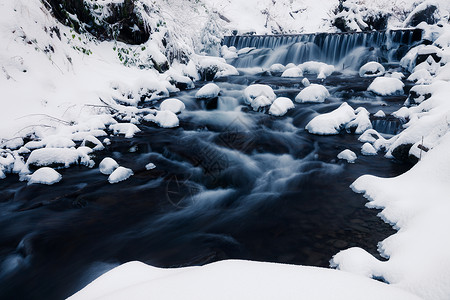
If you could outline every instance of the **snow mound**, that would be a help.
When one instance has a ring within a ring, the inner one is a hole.
[[[106,157],[100,162],[99,167],[100,172],[105,175],[110,175],[113,171],[119,167],[118,163],[113,159],[109,157]]]
[[[125,138],[131,138],[138,132],[140,132],[140,130],[135,124],[129,123],[116,123],[118,124],[113,124],[109,126],[109,129],[113,131],[115,135],[120,134],[124,134],[125,136]]]
[[[297,66],[304,72],[302,73],[313,74],[317,74],[317,78],[320,79],[324,79],[329,76],[334,72],[335,68],[333,65],[329,65],[323,62],[309,61],[310,62],[306,62],[299,65]]]
[[[29,178],[28,184],[43,184],[50,185],[54,184],[58,182],[62,179],[62,175],[53,169],[48,167],[42,167],[34,172]]]
[[[385,69],[380,63],[372,61],[373,62],[369,62],[362,66],[359,71],[359,76],[362,77],[374,77],[381,76],[385,73]]]
[[[220,87],[213,83],[208,83],[199,90],[197,92],[194,96],[198,99],[207,99],[214,98],[218,96],[220,92]]]
[[[377,117],[382,118],[386,117],[386,114],[381,110],[377,111],[374,115],[374,117]]]
[[[283,65],[278,63],[276,64],[274,64],[270,66],[269,71],[273,73],[281,73],[285,71],[286,69],[287,68]]]
[[[314,134],[323,135],[329,135],[338,134],[343,127],[349,122],[355,118],[355,113],[353,109],[345,102],[340,105],[340,107],[329,113],[319,115],[314,118],[306,125],[305,129],[309,132]]]
[[[173,98],[169,99],[167,99],[163,101],[160,105],[160,110],[163,111],[165,110],[170,111],[176,114],[179,113],[185,109],[185,105],[181,100]]]
[[[303,72],[300,68],[296,67],[291,68],[287,69],[282,73],[281,77],[295,78],[299,77],[303,77]]]
[[[129,178],[133,175],[133,171],[131,169],[119,166],[120,167],[116,168],[110,175],[109,174],[108,181],[112,184],[127,180]]]
[[[256,97],[251,103],[251,105],[254,111],[258,111],[260,108],[268,106],[272,104],[272,100],[271,100],[267,97],[263,95]]]
[[[403,93],[403,89],[404,85],[402,81],[396,78],[388,77],[377,77],[370,85],[367,90],[370,91],[374,93],[379,95],[384,96],[399,94]]]
[[[160,111],[156,112],[156,115],[154,115],[150,114],[144,117],[144,120],[156,123],[159,126],[165,128],[174,128],[179,126],[179,120],[176,114],[171,111],[167,110],[163,110],[165,111]]]
[[[286,114],[289,109],[291,109],[295,108],[293,101],[286,97],[279,97],[273,102],[269,110],[269,114],[276,116],[282,116]]]
[[[403,290],[384,283],[347,272],[323,268],[272,263],[232,260],[225,260],[201,266],[165,269],[153,267],[135,261],[124,264],[104,274],[80,291],[69,298],[69,300],[94,299],[132,299],[137,300],[148,299],[149,295],[155,299],[214,299],[218,300],[227,299],[332,299],[339,300],[358,299],[373,300],[377,299],[418,300],[418,297]]]
[[[361,153],[364,155],[368,156],[372,155],[376,155],[377,154],[377,150],[369,143],[364,143],[361,149]]]
[[[324,102],[326,98],[330,96],[329,92],[328,91],[323,85],[315,84],[311,84],[303,89],[295,98],[295,101],[299,103],[312,102]]]
[[[352,151],[348,149],[345,149],[337,155],[337,158],[340,159],[345,160],[349,163],[353,163],[356,161],[357,157],[357,155]]]
[[[274,101],[276,98],[276,96],[273,90],[270,86],[261,84],[255,84],[248,86],[244,91],[244,98],[247,104],[251,104],[255,98],[260,97],[258,96],[263,96],[267,97],[270,101]]]

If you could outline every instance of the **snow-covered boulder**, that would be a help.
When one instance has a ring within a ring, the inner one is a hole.
[[[150,114],[149,114],[143,118],[145,119],[143,120],[156,123],[159,126],[165,128],[174,128],[179,126],[179,120],[176,114],[171,111],[167,110],[163,110],[165,111],[160,111],[156,112],[156,115]]]
[[[53,135],[47,137],[42,141],[46,148],[70,148],[75,146],[75,144],[72,139],[62,135],[61,136],[57,135]]]
[[[195,95],[196,98],[199,99],[209,99],[218,97],[218,96],[220,92],[220,87],[213,83],[209,83],[199,89]]]
[[[380,63],[372,61],[373,62],[369,62],[362,66],[359,71],[359,76],[362,77],[374,77],[381,76],[385,73],[385,69]]]
[[[315,84],[311,84],[303,89],[295,98],[295,101],[299,103],[312,102],[324,102],[326,98],[330,96],[330,95],[327,89],[323,85]]]
[[[113,124],[109,126],[109,129],[112,130],[115,135],[120,134],[126,135],[125,136],[125,138],[132,138],[136,133],[141,131],[135,124],[129,123],[116,123],[118,124]]]
[[[403,91],[404,83],[400,80],[396,78],[388,77],[378,77],[369,85],[368,90],[378,95],[385,96],[399,94],[403,93]]]
[[[34,166],[38,167],[43,166],[54,166],[52,165],[67,167],[74,164],[78,163],[80,157],[80,153],[78,150],[71,148],[43,148],[34,150],[33,150],[28,158],[27,163],[28,166]]]
[[[304,77],[306,78],[303,78],[301,82],[304,87],[307,87],[311,85],[311,84],[308,78]]]
[[[110,175],[109,174],[108,181],[112,184],[127,180],[129,178],[133,175],[133,171],[131,169],[119,166],[120,167],[116,168]]]
[[[176,88],[180,89],[181,90],[186,90],[195,88],[195,84],[193,83],[192,79],[186,76],[177,74],[171,74],[169,80],[169,82],[176,86]]]
[[[109,157],[106,157],[100,162],[99,167],[100,172],[105,175],[110,175],[113,171],[119,167],[119,164],[113,159]]]
[[[167,99],[163,101],[160,105],[160,110],[163,111],[165,110],[170,111],[176,114],[179,113],[185,109],[185,105],[181,100],[173,98],[169,99]]]
[[[100,151],[105,149],[105,148],[101,141],[96,138],[95,136],[91,135],[86,135],[81,145],[81,146],[85,147],[84,146],[92,148],[95,151]]]
[[[221,58],[214,57],[208,56],[197,56],[198,61],[197,63],[197,67],[201,76],[205,80],[210,81],[214,79],[226,76],[240,75],[236,68],[226,63],[225,59]]]
[[[261,108],[268,106],[272,104],[272,101],[267,97],[263,95],[257,97],[252,101],[251,105],[254,111],[258,111]]]
[[[419,69],[415,71],[407,78],[407,80],[412,82],[416,82],[416,84],[426,84],[431,82],[433,78],[429,71],[425,69]]]
[[[356,115],[357,114],[355,119],[346,124],[346,130],[357,134],[361,134],[367,130],[372,128],[372,125],[369,117],[370,113],[364,108],[360,107],[355,110]]]
[[[299,77],[303,77],[303,72],[300,68],[296,67],[291,68],[287,69],[282,73],[281,77],[295,78]]]
[[[356,161],[357,157],[357,155],[352,151],[348,149],[345,149],[337,155],[337,158],[340,159],[345,160],[349,163],[353,163]]]
[[[149,163],[145,165],[145,169],[147,170],[151,170],[156,168],[156,165],[153,163]]]
[[[272,104],[269,110],[269,114],[276,116],[282,116],[286,114],[289,109],[293,109],[295,106],[291,99],[290,99],[286,97],[278,97]]]
[[[377,150],[369,143],[364,143],[361,149],[361,153],[364,155],[368,156],[372,155],[376,155],[377,154]]]
[[[381,110],[377,111],[374,115],[374,117],[382,118],[386,117],[386,113],[385,115],[384,111]]]
[[[272,73],[281,73],[285,71],[286,69],[286,67],[284,65],[277,63],[278,64],[274,64],[270,66],[269,71]]]
[[[314,118],[307,124],[305,129],[309,132],[314,134],[323,135],[329,135],[338,134],[342,128],[344,128],[346,124],[355,118],[355,113],[353,109],[345,101],[341,106],[336,109],[332,112],[319,115]]]
[[[432,95],[433,86],[431,85],[415,85],[410,90],[408,98],[405,103],[407,105],[417,105],[430,98]]]
[[[364,143],[368,142],[373,144],[374,143],[379,139],[383,138],[381,136],[376,130],[372,129],[367,129],[358,139],[359,141]]]
[[[299,65],[297,66],[304,72],[302,73],[313,74],[317,74],[317,78],[320,79],[324,79],[329,76],[334,72],[335,68],[333,65],[329,65],[323,62],[309,61],[310,62],[306,62]]]
[[[261,84],[255,84],[248,86],[244,91],[244,97],[245,101],[247,104],[251,104],[255,98],[260,97],[258,96],[263,96],[267,97],[272,103],[276,98],[276,96],[274,92],[270,86]]]
[[[54,184],[58,182],[62,179],[62,175],[53,169],[48,167],[42,167],[34,172],[33,174],[29,176],[29,179],[28,184],[41,184],[50,185]]]

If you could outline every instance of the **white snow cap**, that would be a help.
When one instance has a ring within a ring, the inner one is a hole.
[[[171,111],[167,110],[163,110],[165,111],[160,111],[156,112],[156,115],[148,114],[148,115],[144,117],[144,120],[153,122],[157,124],[159,126],[165,128],[174,128],[179,126],[179,120],[176,114]]]
[[[220,92],[220,87],[213,83],[209,83],[199,89],[195,95],[196,98],[199,99],[205,99],[214,98],[218,96]]]
[[[290,78],[303,77],[303,72],[300,68],[296,67],[291,68],[287,69],[282,73],[281,77],[286,77]]]
[[[110,128],[108,129],[113,130],[114,134],[124,134],[125,136],[125,138],[132,138],[135,134],[136,133],[141,131],[135,124],[129,123],[116,123],[118,124],[113,124],[108,127]]]
[[[28,184],[43,184],[50,185],[54,184],[58,182],[62,179],[62,175],[53,169],[48,167],[42,167],[34,172],[33,174],[29,176],[29,179]]]
[[[357,157],[357,155],[352,151],[348,149],[345,149],[337,155],[337,158],[340,159],[345,160],[349,163],[353,163],[356,161]]]
[[[356,116],[352,107],[351,107],[345,102],[340,105],[340,107],[329,113],[319,115],[314,118],[307,124],[305,129],[309,132],[314,134],[325,135],[329,135],[338,134],[343,126],[355,118]]]
[[[160,110],[163,111],[165,110],[170,111],[176,114],[179,113],[185,109],[185,104],[181,101],[179,99],[171,98],[163,101],[160,105]]]
[[[286,69],[287,68],[283,65],[278,63],[276,64],[274,64],[270,66],[269,71],[271,72],[280,73],[285,71]]]
[[[369,143],[364,143],[361,149],[361,153],[364,155],[368,156],[372,155],[376,155],[377,153],[376,149]]]
[[[153,163],[149,163],[145,166],[146,170],[151,170],[156,168],[156,165]]]
[[[311,84],[303,89],[295,98],[295,101],[300,103],[309,102],[324,102],[326,98],[330,96],[330,95],[328,91],[323,85],[315,84]]]
[[[310,86],[310,80],[309,82],[308,78],[304,77],[306,78],[303,78],[301,82],[303,85],[303,86],[307,87]]]
[[[386,114],[381,110],[377,111],[374,115],[376,117],[381,117],[381,118],[386,116]]]
[[[113,159],[109,157],[106,157],[100,162],[99,167],[100,172],[105,175],[110,175],[113,171],[119,167],[119,164]]]
[[[317,74],[317,79],[324,79],[329,76],[334,72],[335,68],[333,65],[329,65],[325,63],[321,62],[312,61],[308,61],[297,66],[304,72],[302,73]]]
[[[133,175],[133,171],[131,169],[119,166],[119,167],[114,170],[110,175],[108,178],[108,181],[112,184],[120,182],[126,180]]]
[[[259,84],[255,84],[248,86],[244,91],[244,97],[247,104],[251,104],[255,98],[259,97],[260,96],[264,96],[266,97],[273,102],[276,98],[276,96],[271,87],[267,85]]]
[[[367,90],[379,95],[384,96],[399,94],[403,93],[403,89],[404,85],[402,81],[396,78],[388,77],[377,77],[370,85]]]
[[[258,111],[260,108],[268,106],[272,104],[272,100],[271,100],[267,97],[263,95],[256,97],[251,103],[251,105],[254,111]]]
[[[369,62],[362,66],[359,71],[359,76],[362,77],[375,77],[383,75],[385,73],[385,69],[380,63],[372,61],[373,62]]]
[[[293,102],[289,98],[285,97],[278,97],[272,104],[269,110],[269,114],[276,116],[282,116],[286,114],[289,109],[293,109],[295,106]]]

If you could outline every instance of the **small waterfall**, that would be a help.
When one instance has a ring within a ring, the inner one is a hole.
[[[402,122],[398,119],[393,117],[389,117],[387,118],[380,118],[372,119],[371,121],[373,129],[377,131],[378,133],[392,135],[398,134],[402,129]]]
[[[234,59],[231,63],[238,67],[254,67],[259,66],[268,67],[274,63],[280,63],[285,64],[291,62],[297,64],[312,60],[316,60],[335,65],[340,65],[347,56],[351,60],[358,60],[358,66],[354,63],[343,64],[357,67],[369,60],[384,61],[399,61],[406,53],[410,47],[421,40],[422,36],[422,30],[393,30],[391,31],[356,32],[346,33],[322,33],[291,35],[263,35],[241,36],[226,36],[223,41],[223,45],[233,46],[239,49],[249,47],[253,47],[259,50],[266,49],[264,53],[254,51]],[[263,57],[259,56],[263,53]]]

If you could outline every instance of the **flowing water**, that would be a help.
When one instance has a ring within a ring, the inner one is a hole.
[[[234,258],[328,267],[329,259],[340,250],[355,246],[362,247],[379,258],[377,243],[393,233],[393,229],[377,217],[378,211],[365,208],[366,200],[351,191],[349,185],[362,174],[390,177],[404,173],[410,166],[386,159],[382,156],[361,156],[358,135],[343,133],[333,136],[318,136],[307,133],[303,128],[316,114],[332,111],[345,100],[353,107],[363,106],[373,113],[381,109],[389,113],[401,107],[407,94],[391,97],[377,97],[365,91],[372,79],[361,79],[353,73],[335,73],[322,82],[333,95],[323,104],[298,104],[283,117],[274,117],[262,112],[254,112],[242,102],[242,90],[251,83],[271,84],[278,96],[294,97],[303,88],[298,80],[241,70],[241,75],[225,78],[216,82],[223,90],[217,101],[208,104],[194,99],[196,90],[180,92],[174,95],[185,102],[187,110],[180,115],[180,127],[175,129],[159,128],[151,124],[141,125],[142,132],[131,139],[115,137],[105,151],[96,153],[96,163],[106,156],[113,157],[120,165],[134,169],[135,175],[126,181],[112,186],[98,170],[80,166],[62,170],[63,180],[53,186],[27,185],[11,175],[0,183],[0,299],[59,299],[69,296],[104,272],[124,262],[135,260],[162,267],[176,267],[205,264],[213,261]],[[344,149],[350,149],[359,155],[356,163],[350,164],[337,160],[336,155]],[[150,161],[157,166],[151,170],[144,169]],[[395,134],[390,126],[385,134]],[[311,75],[310,82],[319,82]]]

